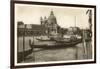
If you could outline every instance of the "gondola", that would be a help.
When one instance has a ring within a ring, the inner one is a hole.
[[[60,40],[62,41],[55,39],[57,40],[53,40],[52,43],[48,44],[49,43],[41,44],[36,44],[29,42],[30,46],[33,48],[52,48],[57,47],[55,48],[59,47],[63,47],[74,46],[79,43],[82,42],[82,39],[79,39],[71,41],[72,40],[68,41],[66,41]],[[45,41],[46,41],[46,40],[45,39]],[[47,39],[47,41],[48,41],[48,40]]]
[[[54,41],[54,39],[45,39],[35,38],[39,41]]]

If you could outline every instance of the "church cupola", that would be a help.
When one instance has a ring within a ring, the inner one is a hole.
[[[48,23],[51,24],[51,23],[56,24],[57,23],[56,18],[54,15],[54,13],[55,12],[51,11],[50,16],[48,18]]]
[[[45,15],[44,20],[44,24],[46,24],[47,23],[47,19]]]
[[[48,20],[47,19],[45,15],[44,20]]]
[[[50,15],[54,15],[53,11],[52,10]]]

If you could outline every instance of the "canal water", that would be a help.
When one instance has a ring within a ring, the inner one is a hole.
[[[22,61],[27,62],[41,62],[56,61],[63,61],[67,60],[65,61],[70,60],[76,60],[91,59],[92,57],[92,53],[91,42],[87,42],[87,48],[86,46],[87,52],[85,55],[83,43],[80,43],[75,46],[67,46],[63,48],[54,48],[50,49],[36,48],[29,53],[25,56],[24,55],[24,60],[22,60],[21,61],[19,57],[21,56],[19,56],[17,57],[19,61],[20,62],[24,62]],[[34,37],[25,37],[25,50],[26,52],[30,50],[31,49],[29,45],[29,40],[33,41],[34,38],[34,43],[42,43],[35,39],[37,38]],[[23,37],[18,37],[18,42],[17,49],[18,47],[17,51],[19,54],[23,52]]]

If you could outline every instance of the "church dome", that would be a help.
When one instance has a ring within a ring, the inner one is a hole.
[[[54,14],[52,10],[51,13],[49,17],[48,18],[48,22],[51,23],[56,23],[56,16],[55,18]]]

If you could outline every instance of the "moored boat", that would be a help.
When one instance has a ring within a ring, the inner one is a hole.
[[[47,38],[49,39],[44,39],[36,38],[37,40],[42,41],[55,41],[53,39]]]
[[[38,39],[42,44],[35,44],[30,42],[30,46],[36,48],[48,48],[53,47],[51,48],[56,47],[61,47],[74,46],[79,43],[82,42],[82,39],[76,38],[69,38],[71,39],[67,38],[57,38],[53,39],[52,40],[50,39],[46,40]],[[43,42],[45,43],[42,43]]]

